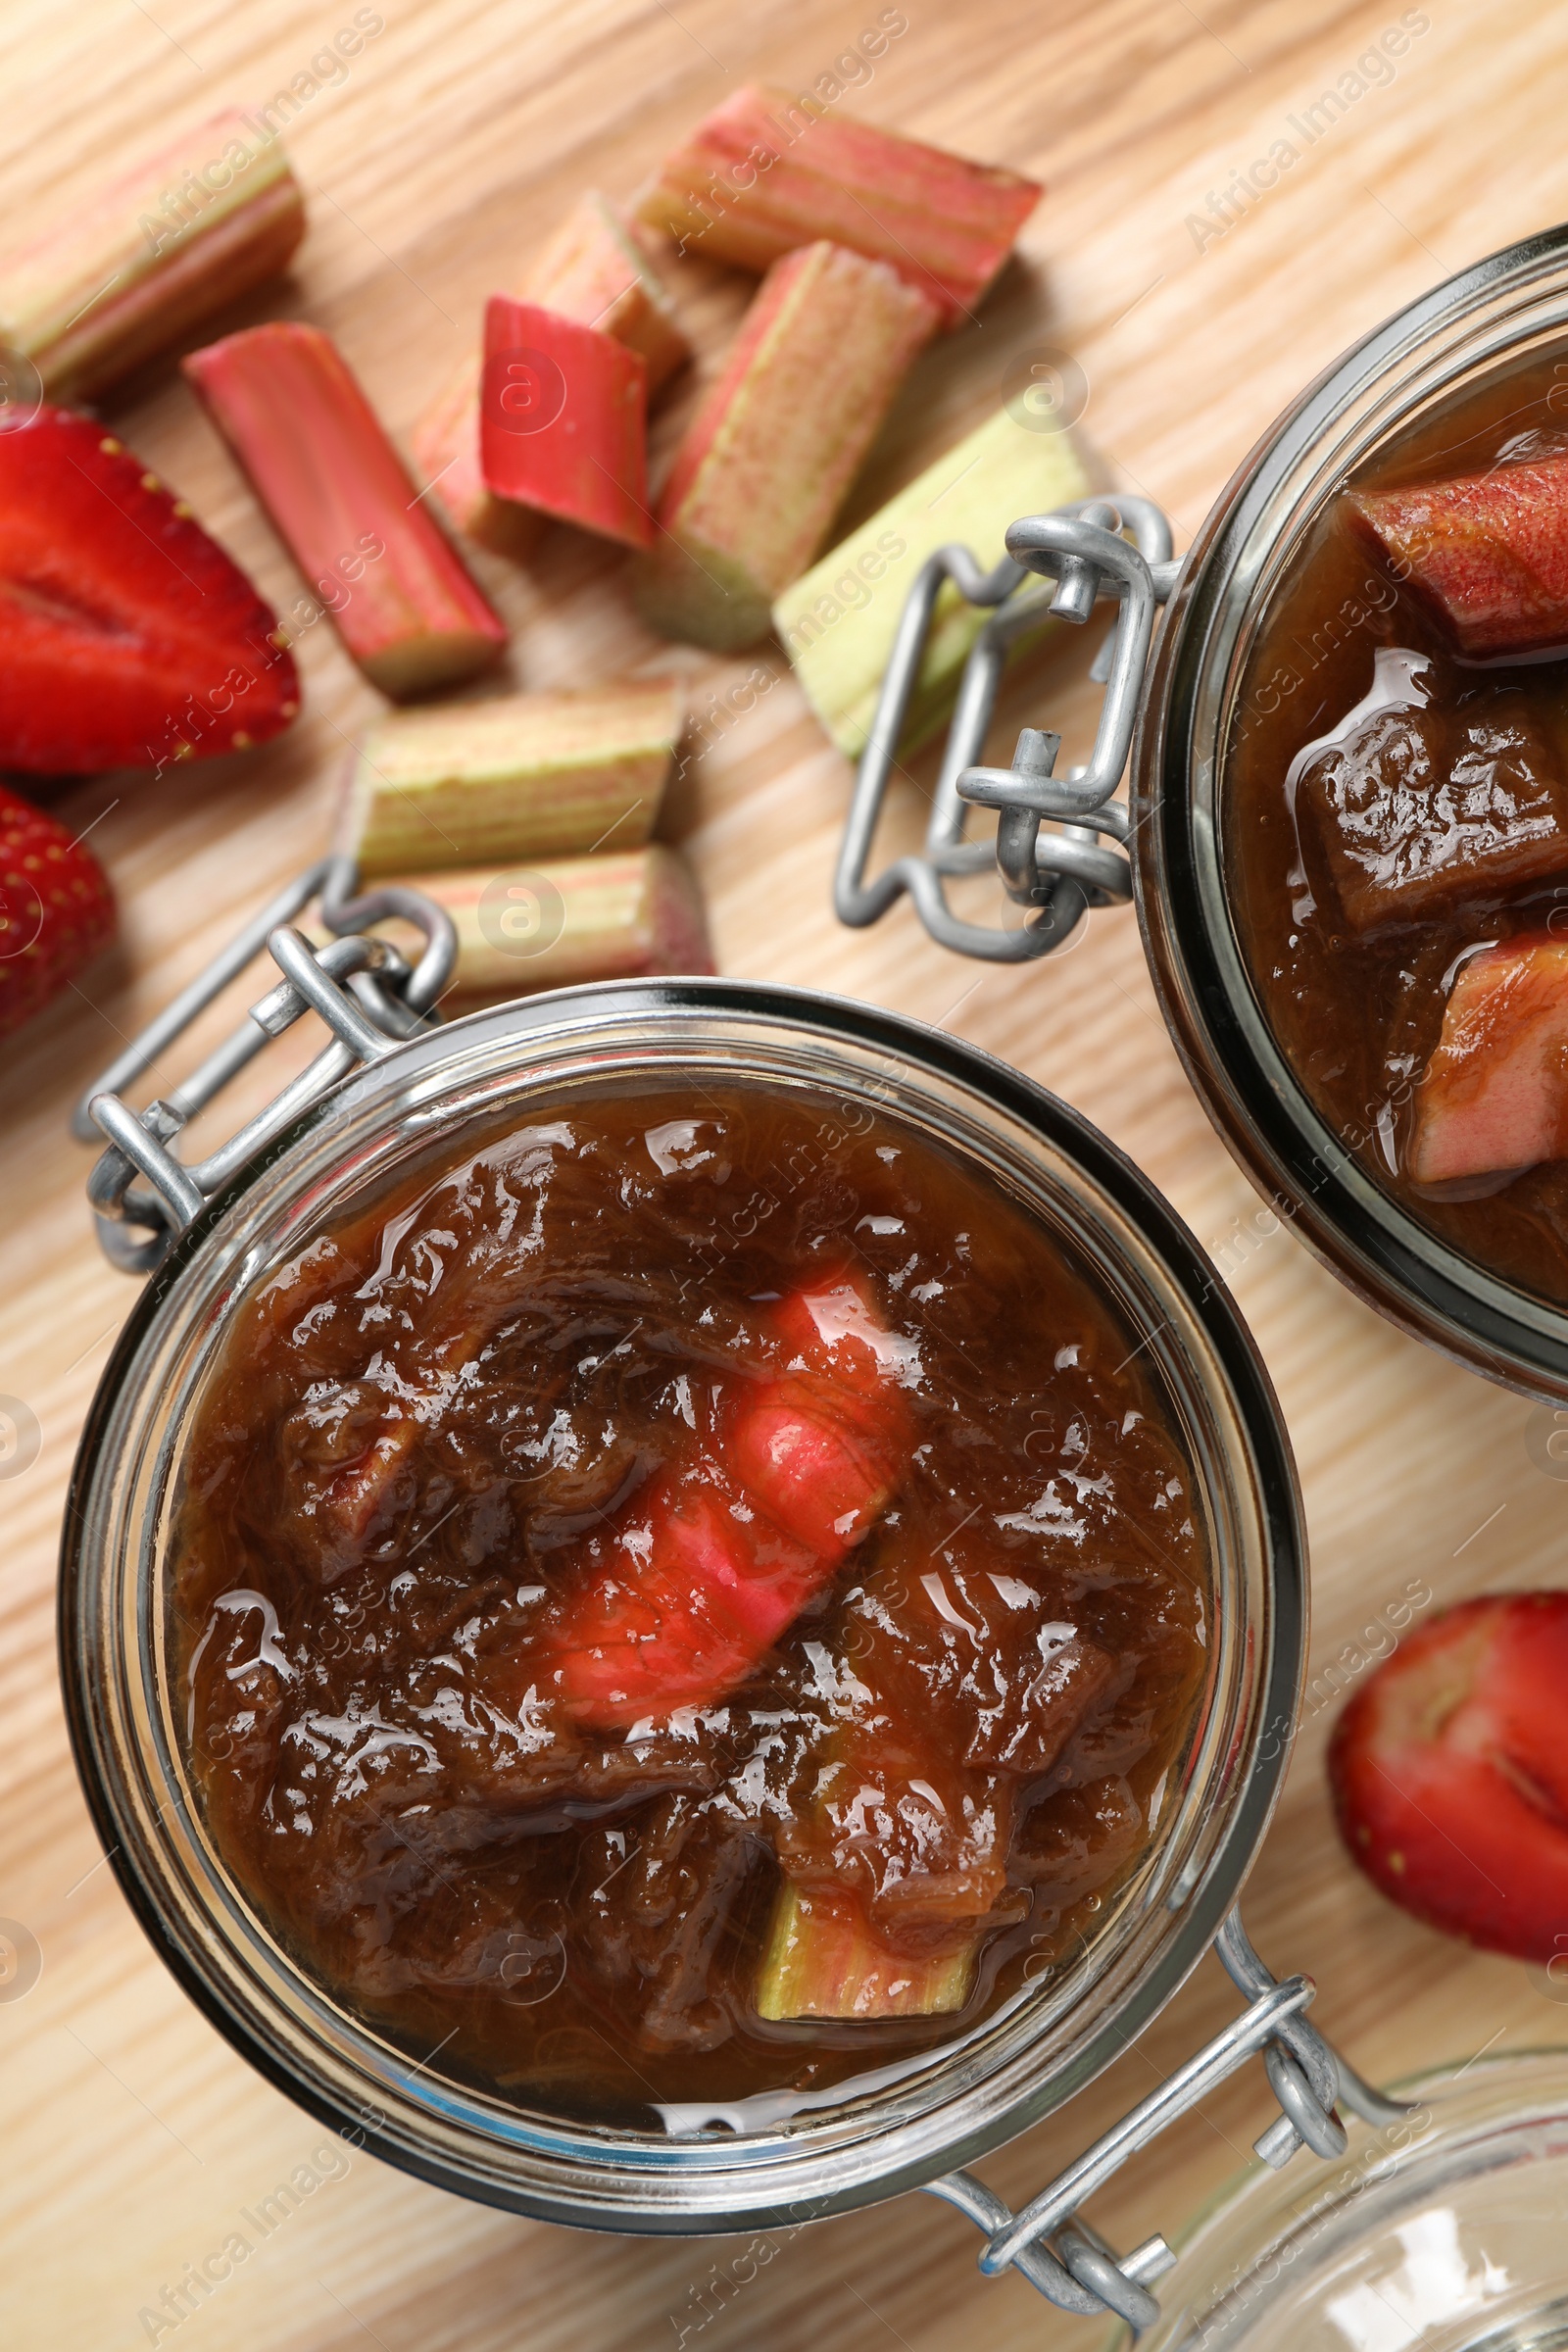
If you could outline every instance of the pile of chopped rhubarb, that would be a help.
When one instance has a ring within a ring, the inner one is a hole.
[[[46,777],[252,755],[301,709],[291,643],[323,616],[369,686],[418,708],[492,671],[510,643],[507,583],[476,577],[474,548],[528,564],[552,526],[629,552],[635,606],[656,634],[727,653],[780,630],[813,706],[841,741],[858,722],[926,514],[882,520],[854,576],[890,582],[873,625],[857,610],[826,645],[817,618],[775,609],[815,564],[919,352],[970,322],[1041,193],[1033,180],[832,113],[820,100],[749,85],[699,123],[628,207],[587,189],[512,286],[495,288],[451,377],[401,448],[348,355],[316,323],[277,318],[202,344],[203,327],[284,271],[307,229],[305,199],[279,136],[232,109],[155,154],[29,246],[0,260],[0,331],[17,388],[0,424],[0,768]],[[355,760],[345,844],[444,900],[460,928],[459,995],[490,998],[588,977],[713,968],[697,886],[676,853],[648,839],[668,759],[642,737],[637,696],[670,692],[657,662],[638,679],[581,679],[575,719],[515,693],[451,707],[409,735],[416,784],[365,793],[382,728],[370,730]],[[282,623],[174,494],[74,402],[101,399],[180,351],[184,375],[275,533],[301,583]],[[661,480],[649,480],[648,411],[694,356],[667,279],[693,254],[760,278],[728,353],[703,355],[710,379]],[[1009,427],[970,492],[944,511],[943,529],[988,541],[1004,517],[1085,487],[1065,437]],[[103,925],[66,929],[47,907],[28,981],[6,1001],[33,1011],[102,944]],[[921,724],[941,715],[973,630],[949,614],[921,687]],[[18,881],[2,919],[23,926],[31,904]],[[643,790],[626,803],[615,780],[642,774]]]

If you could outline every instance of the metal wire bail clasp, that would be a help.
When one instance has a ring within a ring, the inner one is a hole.
[[[988,574],[964,547],[945,546],[927,559],[906,600],[859,768],[835,880],[835,911],[852,928],[870,925],[906,891],[930,935],[957,953],[1002,963],[1033,959],[1063,944],[1088,906],[1123,902],[1132,896],[1126,808],[1112,799],[1127,764],[1157,607],[1170,595],[1177,574],[1168,520],[1147,498],[1119,496],[1086,501],[1014,522],[1005,533],[1006,557]],[[1011,768],[976,765],[993,715],[1004,667],[1016,642],[1051,616],[1082,625],[1102,598],[1119,602],[1120,612],[1089,674],[1106,688],[1091,761],[1059,778],[1054,773],[1060,736],[1033,727],[1022,730]],[[869,883],[864,878],[874,831],[919,675],[939,597],[950,581],[970,604],[995,609],[967,656],[922,852],[898,858]],[[1034,911],[1018,928],[965,921],[948,907],[946,880],[986,870],[994,858],[1010,898]],[[964,831],[968,805],[998,810],[996,843],[969,842]],[[1025,585],[1032,571],[1055,582],[1054,591]]]
[[[377,1059],[438,1020],[434,1007],[456,965],[457,939],[449,914],[419,892],[390,885],[358,897],[355,860],[339,856],[318,861],[276,897],[145,1029],[83,1095],[73,1116],[73,1131],[81,1142],[107,1136],[110,1144],[89,1174],[87,1190],[102,1246],[113,1263],[130,1273],[153,1271],[203,1205],[255,1152],[358,1064]],[[275,1037],[312,1009],[327,1024],[332,1040],[270,1103],[204,1160],[187,1165],[170,1148],[178,1131]],[[137,1113],[122,1095],[265,949],[283,976],[251,1007],[246,1021],[180,1085]],[[388,940],[368,935],[373,924],[395,917],[410,921],[424,935],[424,951],[413,966]],[[316,901],[332,940],[318,949],[292,922]]]
[[[1058,2308],[1084,2316],[1121,2318],[1136,2335],[1157,2323],[1160,2307],[1149,2289],[1177,2260],[1166,2239],[1157,2233],[1120,2257],[1087,2221],[1079,2208],[1134,2156],[1253,2055],[1260,2054],[1281,2111],[1253,2144],[1256,2156],[1279,2170],[1303,2146],[1324,2160],[1342,2155],[1348,2144],[1339,2105],[1377,2126],[1397,2125],[1415,2111],[1368,2084],[1302,2016],[1316,1990],[1310,1978],[1300,1975],[1277,1982],[1251,1945],[1236,1909],[1217,1932],[1214,1949],[1232,1983],[1247,1996],[1248,2008],[1109,2130],[1078,2160],[1015,2214],[999,2195],[966,2170],[926,2182],[927,2191],[959,2208],[987,2234],[978,2267],[989,2277],[1013,2267]]]

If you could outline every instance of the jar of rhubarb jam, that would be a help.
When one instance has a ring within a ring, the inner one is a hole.
[[[536,998],[377,1043],[340,976],[368,956],[274,934],[273,954],[361,1060],[204,1191],[162,1156],[173,1122],[102,1109],[126,1151],[95,1183],[100,1205],[137,1160],[180,1226],[122,1336],[85,1433],[67,1523],[61,1618],[65,1682],[80,1771],[112,1864],[158,1950],[212,2020],[270,2079],[333,2127],[446,2188],[555,2221],[651,2232],[707,2232],[832,2214],[918,2185],[958,2202],[988,2234],[987,2268],[1015,2266],[1068,2309],[1149,2320],[1163,2241],[1117,2259],[1072,2218],[1077,2198],[1230,2067],[1264,2052],[1285,2111],[1265,2137],[1271,2160],[1344,2144],[1335,2102],[1386,2112],[1302,2020],[1310,1982],[1270,1976],[1233,1910],[1275,1800],[1298,1699],[1306,1607],[1301,1524],[1290,1451],[1265,1375],[1223,1284],[1150,1183],[1067,1106],[968,1046],[875,1009],[806,992],[714,981],[613,983]],[[1089,2178],[1017,2218],[960,2167],[1062,2104],[1145,2028],[1212,1946],[1249,2003],[1192,2075],[1160,2089],[1094,2154]]]
[[[1558,228],[1489,258],[1391,318],[1310,384],[1247,457],[1179,563],[1166,518],[1144,496],[1103,496],[1010,523],[1004,560],[987,574],[961,547],[937,551],[908,598],[858,775],[834,889],[840,918],[863,926],[906,893],[931,936],[956,953],[1015,963],[1060,948],[1089,908],[1134,898],[1165,1019],[1205,1108],[1273,1207],[1358,1293],[1409,1331],[1494,1379],[1561,1403],[1568,1389],[1568,232]],[[1007,647],[1046,613],[1082,625],[1105,603],[1119,608],[1090,672],[1106,690],[1090,762],[1057,774],[1059,735],[1028,726],[1007,768],[981,764]],[[921,851],[868,875],[877,818],[918,700],[927,633],[958,596],[980,608]],[[963,917],[946,893],[993,859],[1012,906],[1000,924]],[[994,844],[964,838],[969,807],[998,812]]]
[[[1568,607],[1552,604],[1556,533],[1568,590],[1568,230],[1558,228],[1501,252],[1424,296],[1371,333],[1307,388],[1255,447],[1219,499],[1190,551],[1156,650],[1132,771],[1136,896],[1157,992],[1191,1077],[1223,1137],[1306,1241],[1351,1287],[1407,1330],[1494,1379],[1557,1402],[1568,1398]]]

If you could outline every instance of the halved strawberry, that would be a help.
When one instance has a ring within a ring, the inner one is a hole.
[[[1568,1945],[1568,1592],[1536,1592],[1464,1602],[1410,1636],[1347,1707],[1336,1730],[1328,1766],[1340,1829],[1354,1859],[1385,1894],[1425,1922],[1477,1945],[1545,1963]]]
[[[136,457],[93,419],[45,406],[29,423],[0,432],[0,766],[41,773],[72,773],[118,765],[152,766],[245,747],[280,732],[299,710],[299,685],[292,657],[278,640],[276,617],[234,564]]]
[[[89,849],[73,839],[64,826],[16,794],[0,786],[0,1035],[11,1031],[32,1016],[92,959],[114,934],[115,910],[108,881]]]

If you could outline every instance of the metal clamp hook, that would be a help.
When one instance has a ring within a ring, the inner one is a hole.
[[[457,937],[447,912],[417,892],[392,885],[358,896],[356,863],[342,856],[321,860],[291,883],[144,1029],[78,1101],[72,1129],[79,1140],[109,1139],[87,1184],[101,1244],[113,1263],[129,1273],[151,1272],[208,1199],[264,1145],[359,1063],[375,1059],[439,1019],[434,1007],[456,965]],[[311,1009],[321,1015],[333,1041],[262,1110],[203,1161],[186,1165],[169,1148],[183,1126],[275,1037]],[[138,1113],[122,1097],[264,949],[284,976],[250,1008],[248,1019],[178,1087]],[[395,917],[413,922],[426,940],[418,961],[411,966],[388,941],[366,935],[373,924]],[[315,901],[333,939],[318,950],[291,922]]]
[[[859,768],[836,872],[834,901],[839,919],[854,928],[872,924],[906,891],[930,935],[957,953],[997,962],[1031,960],[1063,944],[1087,908],[1131,898],[1127,810],[1113,800],[1129,755],[1156,609],[1171,593],[1177,573],[1169,522],[1150,500],[1122,496],[1086,501],[1014,522],[1006,534],[1007,556],[988,574],[961,546],[944,546],[927,559],[906,603]],[[978,765],[1005,662],[1015,642],[1051,616],[1082,625],[1102,598],[1118,601],[1122,609],[1089,674],[1106,689],[1091,761],[1061,778],[1053,773],[1060,737],[1032,727],[1022,730],[1011,769]],[[995,609],[975,640],[963,671],[922,853],[900,858],[869,882],[864,878],[875,830],[941,593],[950,581],[970,604]],[[1010,898],[1035,911],[1020,929],[964,921],[947,904],[947,879],[986,871],[995,858]],[[993,807],[999,813],[995,844],[965,840],[967,806]],[[1025,586],[1030,571],[1055,581],[1054,591]],[[1043,818],[1061,828],[1042,833]]]
[[[989,2277],[1014,2267],[1057,2307],[1084,2316],[1120,2317],[1137,2335],[1156,2322],[1160,2310],[1148,2285],[1173,2266],[1177,2257],[1159,2234],[1118,2257],[1077,2209],[1169,2125],[1258,2051],[1283,2111],[1254,2143],[1256,2155],[1277,2170],[1303,2144],[1324,2159],[1344,2153],[1348,2141],[1336,2108],[1341,2104],[1374,2124],[1393,2124],[1413,2111],[1368,2085],[1301,2016],[1316,1990],[1305,1975],[1276,1982],[1251,1946],[1236,1910],[1220,1929],[1213,1948],[1232,1980],[1249,1997],[1249,2007],[1016,2214],[970,2173],[959,2171],[927,2183],[927,2191],[958,2207],[987,2233],[978,2267]]]

